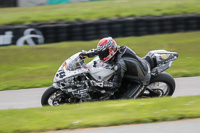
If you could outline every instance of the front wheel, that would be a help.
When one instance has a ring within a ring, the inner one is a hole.
[[[57,89],[52,86],[50,87],[44,92],[42,96],[41,101],[42,106],[58,106],[62,104],[72,103],[75,101],[70,97],[72,96],[68,95],[61,90],[59,89]]]
[[[152,76],[151,81],[150,79],[150,83],[146,88],[146,92],[145,90],[144,95],[146,95],[150,97],[155,97],[168,96],[172,96],[175,90],[175,81],[173,77],[169,74],[165,72],[162,73],[155,76]]]

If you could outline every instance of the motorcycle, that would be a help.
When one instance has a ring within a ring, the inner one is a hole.
[[[111,96],[107,97],[105,88],[98,89],[100,88],[95,88],[90,85],[90,80],[94,80],[99,82],[104,81],[112,81],[113,76],[114,72],[114,66],[110,64],[101,61],[97,55],[92,61],[87,64],[85,63],[84,59],[79,56],[80,52],[73,55],[69,58],[64,61],[64,62],[59,68],[54,78],[54,82],[52,86],[47,89],[42,95],[41,102],[42,106],[58,106],[62,104],[66,104],[79,103],[89,101],[95,101],[117,99],[121,99],[123,94],[126,89],[128,85],[127,80],[123,80],[120,89]],[[149,52],[146,56],[141,59],[146,60],[149,65],[149,73],[151,73],[151,78],[147,86],[141,86],[143,88],[139,98],[157,97],[168,96],[172,96],[175,90],[175,81],[173,77],[169,74],[163,71],[171,67],[172,62],[178,58],[178,54],[175,52],[171,52],[164,50],[155,50]]]

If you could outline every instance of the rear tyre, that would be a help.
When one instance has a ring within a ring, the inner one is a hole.
[[[150,91],[149,92],[148,95],[151,97],[155,97],[168,96],[172,96],[175,90],[175,81],[173,77],[169,74],[165,72],[161,73],[155,76],[152,76],[152,77],[149,84],[146,88],[146,90]],[[147,91],[146,91],[145,90],[144,95],[145,93],[147,94]]]

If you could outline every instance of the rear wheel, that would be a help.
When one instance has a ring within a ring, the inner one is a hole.
[[[158,75],[154,76],[153,75],[150,81],[150,83],[146,88],[145,93],[144,91],[144,96],[155,97],[168,96],[172,96],[175,90],[175,81],[173,77],[169,74],[165,72],[162,73]]]

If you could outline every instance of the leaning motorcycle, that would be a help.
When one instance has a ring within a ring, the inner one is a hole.
[[[95,88],[90,85],[90,80],[94,80],[99,82],[104,81],[112,81],[114,70],[112,65],[101,61],[98,56],[91,61],[87,64],[85,63],[84,59],[79,56],[80,52],[75,54],[66,60],[64,62],[60,67],[55,75],[53,85],[46,90],[42,95],[41,102],[42,106],[58,106],[62,104],[68,104],[84,102],[89,101],[95,101],[117,99],[121,99],[126,88],[128,84],[125,79],[122,82],[121,88],[111,96],[107,97],[105,88],[98,89],[100,88]],[[151,79],[147,86],[140,86],[144,88],[139,98],[157,97],[168,96],[172,96],[175,90],[175,81],[173,77],[169,74],[163,71],[171,67],[172,62],[178,58],[178,54],[175,52],[171,52],[164,50],[155,50],[149,52],[143,59],[149,63],[149,73],[151,73]]]

